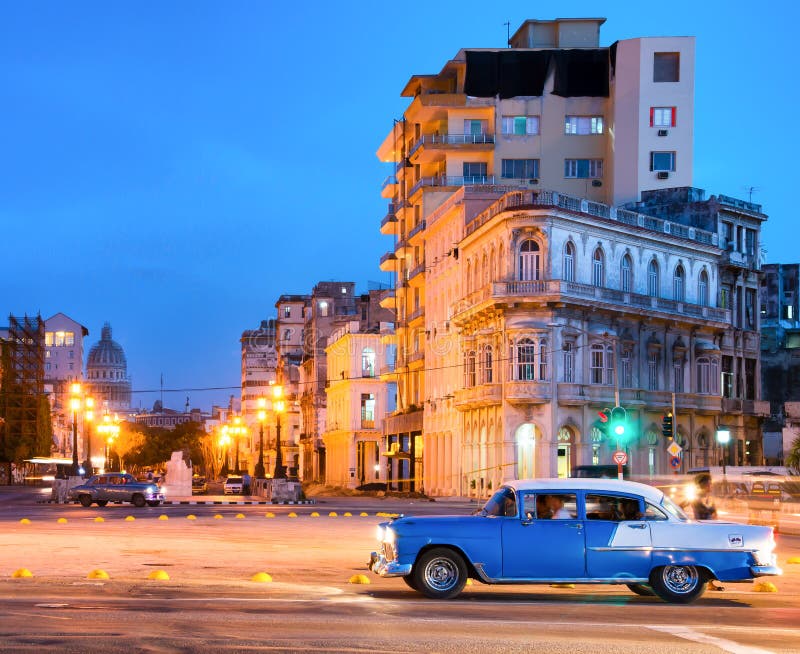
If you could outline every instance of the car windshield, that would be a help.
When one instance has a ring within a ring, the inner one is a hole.
[[[230,484],[232,483],[237,484],[241,484],[242,482],[242,478],[240,477],[229,477],[226,482],[226,483]]]
[[[664,495],[661,501],[661,504],[663,508],[676,518],[681,521],[688,521],[688,517],[680,507],[680,506],[673,501],[668,496]]]

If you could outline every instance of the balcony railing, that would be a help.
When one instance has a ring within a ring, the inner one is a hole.
[[[382,190],[388,187],[389,186],[397,184],[397,179],[395,175],[388,175],[382,184],[381,189]]]
[[[421,220],[418,224],[414,226],[408,234],[408,239],[413,238],[417,234],[425,230],[426,224],[424,220]]]
[[[408,276],[409,281],[418,275],[425,271],[425,262],[423,261],[409,271]]]
[[[423,316],[425,312],[424,306],[418,308],[408,315],[408,324]]]
[[[495,177],[492,175],[478,175],[476,176],[445,176],[423,177],[416,183],[412,187],[408,195],[411,196],[423,187],[453,187],[473,185],[495,185]]]
[[[495,138],[494,134],[427,134],[422,136],[412,144],[409,154],[411,157],[421,147],[433,145],[436,146],[459,146],[464,145],[495,144]]]

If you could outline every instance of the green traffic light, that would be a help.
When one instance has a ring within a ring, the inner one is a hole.
[[[619,424],[614,427],[614,431],[617,436],[623,436],[625,433],[625,426],[621,424]]]

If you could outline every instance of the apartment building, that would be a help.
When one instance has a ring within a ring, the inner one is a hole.
[[[413,75],[400,94],[411,99],[401,119],[395,119],[377,155],[393,167],[381,191],[390,203],[380,231],[394,237],[394,247],[380,259],[381,269],[395,274],[395,293],[383,301],[396,312],[396,325],[398,410],[385,420],[384,437],[387,450],[404,456],[386,463],[389,487],[438,495],[485,495],[507,478],[567,475],[576,464],[609,463],[612,450],[627,449],[635,473],[655,475],[670,471],[660,426],[663,414],[676,406],[676,441],[683,446],[681,469],[718,460],[714,436],[718,425],[733,427],[737,456],[756,440],[763,409],[758,381],[758,239],[763,216],[760,207],[722,196],[706,201],[701,190],[691,188],[693,149],[694,38],[690,37],[635,38],[599,47],[600,18],[524,22],[504,50],[462,49],[435,75]],[[611,443],[594,425],[599,410],[623,405],[637,437],[631,443]]]

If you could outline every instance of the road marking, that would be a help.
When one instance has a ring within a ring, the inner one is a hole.
[[[734,654],[773,654],[771,650],[743,645],[729,640],[719,638],[702,633],[696,631],[687,627],[652,625],[646,625],[649,629],[699,643],[708,644],[718,647],[724,651]]]
[[[33,613],[10,611],[12,612],[7,612],[3,615],[8,615],[28,617],[43,618],[47,618],[55,620],[70,621],[74,619],[72,617],[68,617],[60,616],[42,612],[43,613]]]

